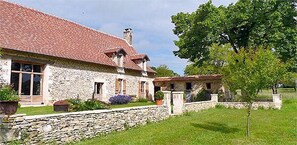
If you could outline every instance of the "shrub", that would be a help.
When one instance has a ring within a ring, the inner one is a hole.
[[[203,89],[201,89],[193,99],[193,101],[205,101],[210,100],[211,96],[210,97],[211,92],[207,90],[206,91],[203,87]]]
[[[140,98],[136,101],[139,102],[146,102],[149,101],[145,98]]]
[[[13,90],[12,86],[8,85],[1,85],[0,88],[0,100],[11,101],[18,101],[20,100],[19,96],[18,96],[16,91],[14,90]]]
[[[77,111],[81,111],[85,110],[83,103],[83,101],[81,99],[77,98],[75,99],[70,99],[66,100],[69,102],[69,111],[71,111],[72,113],[72,111],[76,112]]]
[[[90,110],[105,109],[109,107],[105,106],[107,105],[98,100],[88,100],[84,102],[84,109],[86,110]]]
[[[109,100],[111,104],[126,104],[132,101],[132,98],[130,96],[126,95],[117,95],[112,97],[109,99]]]
[[[163,100],[164,96],[164,93],[161,91],[157,91],[155,94],[155,100]]]
[[[105,109],[109,108],[108,104],[105,103],[98,100],[91,100],[83,101],[79,99],[68,99],[67,101],[69,104],[69,110],[74,112],[79,111],[90,110]]]

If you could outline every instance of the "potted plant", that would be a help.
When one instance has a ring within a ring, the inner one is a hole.
[[[55,113],[56,112],[60,112],[60,111],[64,112],[68,112],[69,106],[69,102],[66,100],[59,100],[61,101],[57,101],[53,104],[54,108]]]
[[[155,94],[155,100],[157,105],[161,105],[164,103],[162,102],[164,97],[164,93],[161,91],[157,91]]]
[[[18,103],[20,99],[15,90],[13,90],[12,86],[8,85],[1,85],[0,88],[0,113],[3,114],[8,115],[8,117],[9,119],[9,116],[15,114],[17,112],[18,104]]]

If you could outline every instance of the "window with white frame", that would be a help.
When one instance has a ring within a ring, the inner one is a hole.
[[[13,89],[17,92],[20,97],[24,97],[34,102],[35,101],[37,102],[42,100],[42,91],[43,69],[43,65],[35,63],[13,61],[11,65],[11,75],[10,82],[13,87]]]

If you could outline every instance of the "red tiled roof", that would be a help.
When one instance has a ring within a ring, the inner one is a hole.
[[[189,81],[204,80],[218,80],[222,79],[222,75],[193,75],[189,76],[175,77],[159,77],[154,79],[154,82],[163,82],[178,81]]]
[[[138,70],[142,70],[139,66],[132,61],[130,57],[137,54],[136,50],[123,39],[100,32],[63,19],[58,18],[38,11],[0,0],[0,46],[1,48],[46,55],[63,58],[111,66],[117,66],[104,52],[111,48],[122,48],[127,53],[125,60],[124,67],[128,69]]]
[[[146,58],[149,62],[149,59],[147,55],[145,54],[136,54],[132,56],[130,56],[131,60],[142,59]]]
[[[122,48],[113,48],[111,49],[107,49],[103,52],[106,54],[111,53],[117,53],[121,51],[124,51],[126,53],[124,49]]]

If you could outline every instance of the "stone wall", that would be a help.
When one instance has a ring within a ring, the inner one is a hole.
[[[202,102],[198,102],[186,103],[184,105],[184,112],[198,111],[205,110],[212,108],[216,108],[215,107],[217,103],[218,102],[212,101],[200,101]]]
[[[43,144],[52,143],[63,144],[69,142],[78,141],[84,138],[88,138],[93,137],[100,134],[105,134],[109,133],[113,131],[119,131],[124,130],[128,128],[146,124],[149,122],[155,122],[163,120],[168,118],[169,114],[166,106],[145,106],[141,107],[127,108],[108,110],[104,110],[86,111],[80,112],[68,113],[49,115],[27,116],[19,116],[15,117],[11,123],[7,123],[2,126],[1,133],[2,138],[7,140],[18,139],[22,140],[26,144]]]
[[[227,108],[238,109],[243,109],[247,108],[247,103],[243,102],[218,102],[218,105],[221,105]],[[256,110],[260,108],[266,109],[270,109],[275,108],[275,106],[274,102],[254,102],[252,105],[252,109]]]

